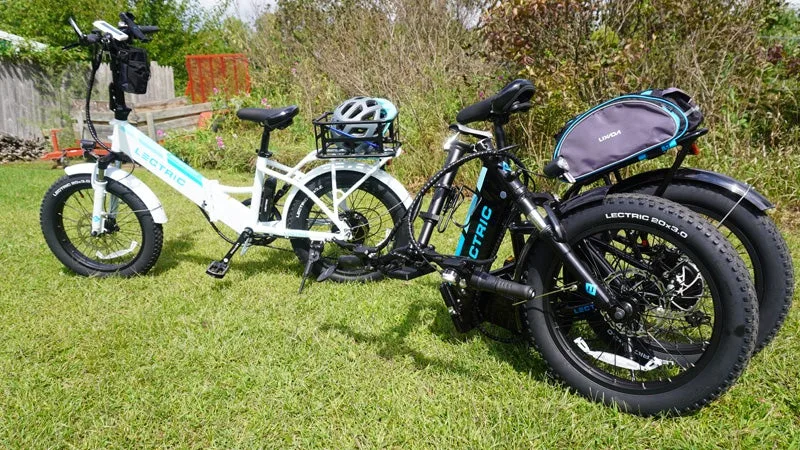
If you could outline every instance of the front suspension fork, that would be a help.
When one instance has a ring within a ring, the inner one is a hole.
[[[101,234],[105,231],[106,220],[115,219],[118,212],[119,198],[112,195],[109,200],[108,211],[104,210],[108,182],[105,176],[105,170],[109,164],[105,164],[97,163],[91,179],[91,183],[93,190],[93,205],[91,225],[91,236],[97,236]],[[114,166],[118,169],[121,165],[120,161],[114,161]]]
[[[582,289],[592,297],[596,298],[600,307],[611,312],[616,319],[622,319],[628,312],[622,308],[619,302],[607,292],[603,286],[578,258],[558,228],[557,220],[553,214],[542,214],[528,194],[528,188],[515,176],[511,174],[507,178],[509,189],[521,210],[538,231],[540,236],[550,242],[562,257],[566,268],[583,283]]]

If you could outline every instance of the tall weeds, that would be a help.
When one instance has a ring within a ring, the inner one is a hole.
[[[398,104],[405,154],[393,169],[402,180],[413,187],[433,173],[441,164],[440,143],[459,109],[493,93],[507,81],[519,76],[531,79],[538,89],[533,111],[513,121],[512,139],[524,145],[521,151],[536,169],[551,156],[554,135],[568,118],[605,99],[624,93],[658,87],[677,86],[694,95],[704,112],[711,133],[701,141],[705,153],[690,163],[722,171],[749,181],[784,205],[794,203],[800,192],[800,106],[800,43],[796,38],[800,29],[799,17],[778,0],[664,0],[645,2],[630,0],[506,0],[498,3],[481,0],[279,0],[274,10],[259,17],[255,27],[229,26],[229,43],[249,55],[256,91],[243,102],[249,106],[299,104],[304,117],[287,132],[276,133],[273,142],[298,149],[293,154],[313,147],[310,120],[352,95],[383,96]],[[243,131],[230,121],[234,133]]]

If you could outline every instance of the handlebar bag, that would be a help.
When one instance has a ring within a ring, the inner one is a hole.
[[[119,51],[118,57],[119,61],[119,84],[124,92],[135,94],[145,94],[150,76],[150,65],[146,50],[140,48],[130,47]]]
[[[619,96],[596,106],[568,121],[557,135],[553,158],[565,172],[561,179],[570,182],[583,181],[639,161],[659,156],[678,145],[677,140],[700,125],[704,116],[689,95],[676,87],[662,90],[651,90]]]

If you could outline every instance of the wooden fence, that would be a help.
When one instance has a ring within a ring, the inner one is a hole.
[[[40,70],[34,66],[0,61],[0,132],[24,139],[38,139],[43,137],[42,129],[64,128],[79,118],[71,115],[73,98],[85,95],[85,72],[79,68],[71,72],[67,72],[61,80],[52,81]],[[167,101],[175,98],[173,72],[172,67],[163,67],[151,61],[151,77],[146,95],[125,95],[131,106],[162,101]],[[98,71],[93,99],[108,101],[108,86],[111,76],[106,63]]]
[[[36,68],[28,65],[10,63],[3,60],[0,64],[0,132],[24,139],[42,138],[42,128],[63,126],[62,115],[63,110],[60,106],[59,89],[55,89],[50,81]]]
[[[209,113],[212,109],[212,103],[188,104],[185,97],[179,97],[170,100],[145,103],[141,102],[136,105],[129,116],[128,121],[153,139],[160,140],[164,138],[169,131],[177,129],[192,129],[197,128],[201,113]],[[106,141],[112,130],[109,122],[115,116],[108,108],[107,102],[93,102],[90,111],[92,122],[100,138]],[[73,115],[78,119],[74,129],[77,135],[81,135],[85,125],[85,109],[83,103],[75,101],[73,105]]]

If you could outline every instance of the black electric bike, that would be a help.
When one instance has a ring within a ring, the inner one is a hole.
[[[412,203],[404,220],[394,230],[391,251],[384,252],[387,242],[375,248],[352,242],[331,242],[351,252],[325,264],[330,272],[354,265],[376,269],[393,278],[410,279],[438,270],[443,281],[439,288],[456,328],[463,333],[487,322],[528,336],[557,377],[586,397],[639,414],[680,414],[697,410],[723,393],[741,374],[753,351],[758,323],[758,307],[747,270],[736,251],[712,225],[685,207],[661,198],[637,194],[612,194],[568,208],[548,192],[533,192],[527,170],[506,144],[504,126],[513,114],[528,111],[534,88],[527,80],[516,80],[488,99],[461,110],[454,134],[445,145],[447,155],[444,168],[427,181]],[[465,188],[454,186],[457,171],[472,160],[480,163],[482,168],[454,255],[439,253],[430,243],[433,231],[449,224]],[[516,258],[492,270],[501,242],[508,231]],[[491,121],[495,135],[467,127],[463,123]]]

